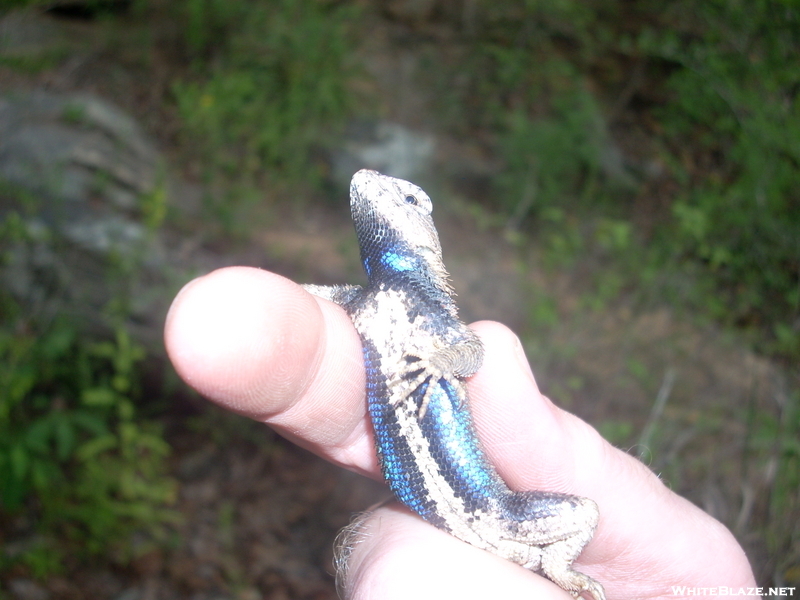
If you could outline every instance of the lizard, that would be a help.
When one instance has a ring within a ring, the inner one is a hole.
[[[484,350],[479,337],[460,320],[433,219],[431,199],[418,185],[364,169],[353,175],[350,187],[351,213],[368,282],[364,285],[303,286],[307,291],[344,307],[360,336],[367,378],[366,397],[382,474],[397,499],[428,522],[462,540],[543,575],[577,598],[586,592],[596,600],[606,600],[602,584],[572,568],[572,563],[591,539],[600,517],[594,500],[552,491],[511,491],[487,458],[473,426],[465,380],[476,372],[482,364]]]

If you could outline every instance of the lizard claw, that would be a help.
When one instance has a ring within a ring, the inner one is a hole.
[[[415,392],[424,385],[424,391],[417,412],[417,416],[420,421],[424,418],[433,395],[443,379],[455,389],[461,390],[461,387],[454,383],[459,379],[431,361],[412,356],[406,358],[408,363],[389,384],[390,389],[396,389],[400,391],[391,395],[390,404],[396,406],[404,400],[415,397]],[[460,407],[465,400],[463,392],[458,394],[458,400]]]

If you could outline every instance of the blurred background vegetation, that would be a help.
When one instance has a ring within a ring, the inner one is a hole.
[[[278,220],[324,215],[345,204],[345,188],[335,180],[335,157],[355,125],[389,119],[432,134],[471,154],[466,169],[442,150],[435,156],[445,175],[433,184],[443,197],[444,215],[469,215],[469,229],[514,253],[516,272],[575,273],[580,280],[576,310],[598,321],[621,305],[640,313],[664,306],[694,327],[719,331],[781,374],[775,403],[719,399],[724,411],[688,409],[677,416],[663,412],[675,376],[650,373],[648,361],[629,357],[625,376],[654,383],[655,404],[642,406],[642,422],[614,412],[582,412],[569,399],[591,398],[597,385],[558,366],[571,360],[568,349],[543,349],[547,335],[557,336],[566,311],[556,292],[535,288],[517,326],[530,354],[557,376],[547,393],[593,421],[614,444],[644,455],[675,489],[707,508],[698,485],[720,460],[737,472],[723,519],[747,547],[761,584],[790,585],[800,582],[800,166],[800,8],[795,0],[679,0],[672,2],[601,0],[394,1],[362,0],[79,0],[67,2],[0,0],[0,18],[26,11],[92,33],[85,38],[22,49],[0,44],[0,93],[51,82],[78,55],[129,82],[115,88],[115,76],[88,86],[132,113],[163,149],[170,174],[200,189],[200,208],[188,217],[175,207],[166,188],[140,197],[137,209],[151,236],[202,231],[199,244],[221,256],[241,256]],[[174,546],[181,526],[177,451],[187,455],[175,422],[192,421],[191,431],[223,447],[242,432],[203,412],[168,372],[162,350],[133,334],[130,325],[137,289],[116,289],[103,311],[103,329],[88,329],[68,315],[37,309],[0,289],[0,539],[7,544],[0,560],[0,597],[26,597],[8,582],[36,580],[55,597],[69,597],[45,583],[90,562],[138,577],[131,560]],[[11,262],[10,248],[48,236],[25,225],[42,207],[41,199],[2,180],[1,261]],[[737,438],[735,457],[697,450],[665,457],[669,439],[691,430]],[[375,47],[413,57],[412,77],[393,72],[376,77]],[[270,583],[253,584],[235,569],[223,570],[221,587],[232,597],[249,597],[242,590],[270,591]],[[109,282],[144,268],[142,256],[116,257],[104,267]],[[409,117],[397,101],[415,89],[427,110]],[[300,260],[287,275],[308,280],[319,274]],[[166,303],[186,277],[160,290]],[[273,247],[276,266],[292,250]],[[192,403],[191,419],[174,407]],[[341,250],[353,265],[354,245]],[[225,505],[218,524],[233,519]]]

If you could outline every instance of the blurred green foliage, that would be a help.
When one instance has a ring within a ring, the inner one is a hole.
[[[0,514],[5,519],[22,519],[28,542],[16,545],[0,557],[0,571],[23,563],[35,577],[63,569],[67,563],[102,553],[121,563],[132,557],[131,535],[136,532],[153,541],[164,537],[177,515],[169,506],[175,500],[176,483],[168,474],[169,447],[157,422],[141,418],[134,407],[141,398],[139,363],[145,358],[144,349],[132,341],[124,326],[117,324],[112,340],[82,330],[66,316],[33,306],[21,306],[7,290],[0,290]],[[9,211],[0,224],[0,266],[4,266],[20,248],[50,242],[51,232],[35,230],[17,212]],[[7,187],[3,192],[19,199],[29,213],[35,210],[37,200]],[[134,258],[109,265],[109,280],[123,263],[133,269]],[[120,298],[116,305],[127,305]]]
[[[127,536],[139,529],[157,530],[175,517],[165,506],[174,500],[175,484],[166,474],[165,459],[170,451],[156,424],[136,419],[134,405],[136,378],[135,365],[143,356],[143,350],[131,342],[124,330],[119,330],[115,342],[87,342],[78,338],[74,329],[59,321],[46,332],[32,332],[23,320],[15,319],[0,330],[0,498],[4,513],[15,514],[35,495],[39,509],[39,527],[46,534],[57,532],[77,544],[70,550],[93,554],[128,541]]]
[[[165,460],[170,452],[157,424],[137,418],[134,403],[138,393],[136,364],[145,356],[142,348],[132,342],[124,329],[118,329],[115,341],[93,341],[82,338],[66,321],[57,320],[44,330],[37,329],[8,298],[3,298],[3,324],[0,328],[0,511],[11,516],[25,509],[36,513],[41,540],[17,556],[5,556],[5,561],[27,563],[37,575],[61,563],[67,553],[74,558],[111,550],[125,560],[131,532],[143,530],[158,535],[176,517],[168,506],[175,499],[175,483],[167,474]],[[55,536],[63,541],[55,545]]]
[[[182,45],[191,66],[191,75],[174,83],[172,89],[186,134],[199,151],[207,166],[234,179],[246,178],[267,171],[274,177],[295,180],[313,179],[320,170],[313,158],[315,150],[325,147],[341,129],[353,105],[346,85],[352,68],[353,43],[350,23],[357,13],[352,6],[308,0],[249,1],[183,0],[175,4],[176,16],[184,23]]]
[[[503,159],[503,169],[495,179],[494,206],[507,213],[510,227],[534,229],[552,253],[573,258],[611,252],[627,274],[627,287],[654,283],[660,271],[663,286],[689,276],[696,285],[690,290],[659,292],[727,324],[758,330],[761,350],[800,359],[800,59],[800,5],[780,0],[699,1],[622,3],[606,0],[584,2],[528,0],[524,2],[502,1],[480,6],[473,21],[464,25],[464,50],[444,69],[429,57],[430,77],[438,86],[441,113],[449,129],[466,135],[478,128],[494,132],[489,150]],[[664,166],[672,189],[668,211],[652,207],[651,218],[658,219],[652,233],[638,235],[632,206],[654,204],[643,164],[625,164],[609,132],[620,112],[637,93],[635,69],[640,68],[650,86],[634,111],[649,126],[654,159]]]
[[[673,205],[674,222],[669,231],[674,250],[683,259],[701,263],[725,299],[724,320],[739,324],[771,324],[775,335],[772,350],[800,357],[800,334],[794,322],[800,315],[800,122],[800,7],[791,3],[760,1],[742,2],[683,2],[674,8],[676,21],[680,11],[692,10],[702,24],[700,35],[688,36],[677,30],[643,31],[638,44],[642,51],[680,64],[667,81],[673,100],[657,110],[665,130],[664,141],[676,158],[673,164],[678,179],[688,182]],[[701,173],[692,170],[680,154],[688,146],[709,157]]]
[[[534,209],[540,214],[545,208],[556,207],[567,197],[596,201],[597,181],[600,174],[600,160],[604,135],[599,108],[592,95],[581,87],[571,92],[551,99],[552,115],[534,119],[524,111],[517,110],[501,125],[500,152],[506,167],[496,181],[502,208],[509,212],[515,227]]]

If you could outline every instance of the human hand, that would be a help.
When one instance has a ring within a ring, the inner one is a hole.
[[[603,583],[608,598],[640,598],[679,597],[672,586],[695,588],[754,587],[754,578],[744,552],[726,528],[686,500],[668,490],[652,472],[634,458],[609,445],[586,423],[555,406],[539,392],[518,340],[506,327],[489,321],[473,324],[486,349],[483,367],[469,380],[470,404],[478,434],[492,463],[511,489],[559,491],[595,499],[602,515],[594,537],[574,565],[576,569]],[[359,338],[345,312],[335,304],[313,297],[288,279],[257,269],[237,267],[219,270],[188,283],[173,302],[165,327],[165,346],[178,373],[201,394],[235,412],[266,423],[287,438],[338,465],[376,479],[381,479],[366,410],[364,372]],[[456,540],[395,504],[377,510],[366,520],[350,557],[345,587],[348,598],[404,598],[571,597],[555,584],[516,565]]]

